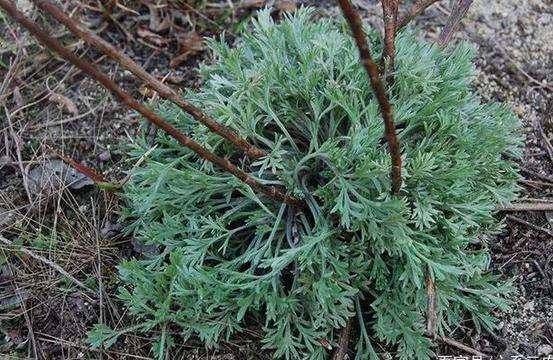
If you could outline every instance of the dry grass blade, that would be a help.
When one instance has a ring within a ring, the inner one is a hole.
[[[247,142],[246,140],[241,138],[232,130],[224,125],[217,122],[211,118],[201,110],[183,99],[171,88],[163,83],[147,72],[139,65],[119,49],[93,33],[80,24],[75,20],[66,15],[61,9],[51,2],[42,0],[32,0],[39,8],[53,17],[58,21],[63,24],[72,32],[83,39],[87,43],[94,46],[107,56],[116,61],[135,75],[144,81],[161,96],[173,102],[199,122],[203,124],[211,130],[234,144],[252,158],[259,158],[267,155],[264,151]]]
[[[83,289],[90,293],[94,294],[85,284],[78,280],[61,267],[55,263],[48,259],[43,257],[24,247],[17,248],[17,250],[22,252],[31,257],[47,265],[69,279],[78,286]],[[13,247],[13,244],[7,239],[0,235],[0,242],[1,242],[10,247]]]
[[[397,138],[395,126],[393,118],[391,105],[386,94],[382,81],[380,80],[378,67],[372,58],[369,46],[364,33],[361,19],[358,13],[354,10],[350,0],[339,0],[340,5],[345,16],[350,26],[360,54],[361,60],[370,78],[372,87],[377,98],[384,119],[385,129],[385,134],[389,147],[392,160],[392,169],[391,173],[392,181],[392,193],[398,196],[402,182],[401,173],[402,162],[399,142]]]
[[[40,42],[83,71],[83,72],[109,90],[124,104],[138,112],[155,125],[162,129],[181,144],[191,150],[202,158],[216,165],[225,171],[233,175],[241,181],[270,198],[276,201],[299,207],[305,206],[304,202],[297,199],[284,193],[276,187],[263,185],[248,174],[234,165],[230,161],[211,152],[178,130],[168,123],[159,115],[140,103],[121,88],[107,76],[90,63],[80,58],[67,49],[56,40],[48,35],[46,31],[18,11],[14,4],[6,0],[0,0],[0,6],[10,17],[21,25],[34,35]]]
[[[397,23],[397,29],[400,29],[405,26],[413,19],[424,12],[424,10],[439,0],[418,0],[413,3],[409,8],[399,19]]]

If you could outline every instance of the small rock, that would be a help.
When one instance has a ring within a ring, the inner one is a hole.
[[[110,238],[115,236],[119,234],[123,228],[122,224],[117,223],[113,224],[112,223],[108,223],[101,229],[100,233],[101,237],[106,238]]]
[[[514,112],[520,117],[522,117],[524,115],[525,111],[524,107],[521,105],[519,105],[514,108]]]
[[[99,154],[99,160],[103,162],[104,162],[108,161],[111,157],[109,150],[106,150]]]
[[[534,310],[535,306],[535,305],[533,300],[523,305],[523,309],[525,310],[529,310],[530,311]]]
[[[549,355],[553,353],[553,348],[551,345],[547,344],[543,344],[539,346],[538,345],[537,353],[538,351],[538,356],[545,356]]]
[[[11,160],[9,156],[5,155],[1,156],[0,157],[0,169],[7,165],[11,163]]]
[[[141,242],[133,238],[132,240],[131,238],[131,243],[135,252],[142,255],[151,256],[156,254],[157,252],[157,246],[153,244],[144,244]]]

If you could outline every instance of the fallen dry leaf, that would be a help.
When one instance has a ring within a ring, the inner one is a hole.
[[[185,61],[191,56],[195,55],[199,53],[205,49],[205,45],[202,36],[195,32],[190,32],[186,33],[181,33],[177,35],[177,40],[179,48],[179,55],[171,60],[170,67],[177,67]]]
[[[278,11],[283,12],[292,12],[296,10],[297,9],[297,5],[296,0],[280,0],[275,3],[275,7]]]
[[[161,81],[175,85],[178,85],[183,83],[185,79],[184,76],[174,75],[169,75],[158,79]]]
[[[169,41],[169,40],[145,28],[139,28],[137,31],[137,35],[141,38],[142,38],[146,41],[158,46],[165,46]]]
[[[36,166],[29,171],[28,176],[29,191],[33,194],[40,194],[49,195],[65,187],[76,190],[88,185],[93,185],[94,181],[89,177],[77,171],[60,160],[48,160],[41,164]]]
[[[252,8],[260,8],[266,6],[271,6],[272,1],[262,0],[242,0],[236,7],[245,9]]]
[[[74,115],[78,115],[79,111],[77,107],[73,101],[67,97],[63,95],[56,93],[52,93],[49,98],[52,101],[58,104],[59,108],[64,108],[69,112]]]

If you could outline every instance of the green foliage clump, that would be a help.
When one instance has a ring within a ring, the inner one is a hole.
[[[144,259],[124,261],[119,268],[124,284],[120,294],[141,324],[132,330],[162,332],[156,347],[159,356],[174,341],[165,329],[178,329],[185,339],[196,335],[210,347],[255,323],[263,324],[263,346],[280,359],[326,359],[329,355],[325,342],[335,345],[341,329],[351,316],[356,318],[356,358],[378,358],[371,341],[395,345],[400,359],[426,359],[432,354],[429,340],[424,336],[427,306],[426,275],[434,279],[437,301],[437,333],[445,334],[469,316],[475,326],[493,328],[492,308],[506,309],[505,294],[509,287],[488,273],[490,257],[485,238],[500,229],[493,212],[497,205],[515,199],[517,174],[512,158],[520,155],[520,137],[515,116],[501,104],[482,104],[470,85],[474,77],[473,50],[465,45],[443,49],[418,39],[411,30],[401,32],[396,39],[395,82],[388,86],[402,149],[404,180],[400,196],[391,196],[390,159],[378,104],[345,23],[326,19],[311,21],[309,9],[302,9],[276,24],[267,12],[260,12],[251,33],[245,34],[233,49],[223,41],[209,42],[216,60],[201,69],[206,83],[198,94],[186,94],[187,98],[270,154],[254,162],[170,103],[160,103],[158,108],[167,119],[211,150],[234,161],[264,184],[280,185],[309,204],[303,211],[271,201],[221,170],[204,161],[166,135],[158,135],[159,147],[152,151],[126,188],[128,229],[140,241],[158,250]],[[103,325],[90,335],[98,345],[103,339],[113,342],[116,335]],[[368,30],[374,57],[380,57],[383,42],[376,32]],[[131,155],[137,159],[149,150],[145,140],[138,139]]]

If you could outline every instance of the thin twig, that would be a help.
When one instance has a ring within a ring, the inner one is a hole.
[[[89,293],[93,293],[85,284],[78,280],[61,267],[55,263],[48,259],[42,256],[37,254],[30,250],[24,247],[18,247],[16,251],[20,251],[33,258],[47,265],[69,279],[78,286],[84,289]],[[0,242],[14,249],[14,245],[7,239],[0,235]]]
[[[33,203],[33,198],[29,190],[28,177],[27,171],[23,165],[23,161],[19,137],[15,131],[11,119],[8,109],[4,106],[4,110],[6,117],[8,123],[9,131],[13,139],[15,147],[18,166],[21,173],[23,186],[29,201],[29,203]]]
[[[462,19],[466,14],[473,0],[456,0],[454,5],[449,16],[445,25],[441,32],[438,40],[438,44],[443,47],[448,44],[451,39],[452,35],[456,30],[459,24]]]
[[[414,3],[411,6],[399,19],[397,23],[397,30],[401,29],[409,23],[413,19],[424,12],[424,10],[439,0],[419,0]]]
[[[544,202],[536,203],[524,203],[516,203],[502,206],[498,207],[499,211],[509,212],[522,211],[553,211],[553,203]]]
[[[38,351],[37,343],[35,337],[31,320],[29,316],[27,306],[26,308],[25,300],[21,294],[21,292],[15,280],[12,280],[13,285],[17,296],[22,308],[22,312],[28,331],[28,336],[31,340],[33,353],[35,357],[35,359],[39,359],[37,349]],[[7,270],[9,275],[13,278],[15,278],[11,263],[8,263]]]
[[[234,165],[230,161],[211,152],[175,128],[164,120],[157,114],[140,103],[121,88],[107,76],[101,72],[90,63],[78,57],[72,52],[67,49],[56,40],[49,36],[47,32],[30,19],[26,18],[9,0],[0,0],[0,6],[10,17],[21,25],[34,35],[40,42],[83,71],[83,72],[109,90],[124,104],[138,112],[151,122],[160,128],[184,146],[188,148],[202,158],[218,166],[227,172],[233,175],[246,184],[270,198],[276,201],[299,207],[304,207],[304,202],[286,194],[274,186],[263,185],[248,174]]]
[[[536,122],[535,120],[535,126],[542,140],[544,146],[551,161],[553,162],[553,146],[543,128],[541,121],[537,120]],[[551,117],[553,121],[553,100],[551,100],[550,103],[550,111],[552,111]]]
[[[93,33],[75,20],[66,15],[61,9],[51,2],[42,0],[33,0],[37,7],[49,14],[58,21],[66,26],[69,30],[89,44],[94,46],[107,56],[118,62],[125,68],[144,81],[162,97],[171,101],[188,113],[195,119],[210,129],[210,130],[231,142],[252,158],[259,158],[267,155],[264,151],[247,142],[246,140],[241,138],[232,130],[226,126],[215,121],[197,107],[186,101],[177,94],[175,90],[158,80],[119,49],[105,40]]]
[[[338,346],[335,351],[333,355],[332,360],[345,360],[347,355],[350,336],[353,321],[353,317],[348,319],[345,327],[341,329],[340,336]]]
[[[474,355],[477,356],[484,357],[482,358],[489,356],[479,351],[468,346],[457,341],[444,336],[438,336],[437,338],[441,340],[443,342],[449,345],[457,348],[463,351]]]
[[[522,166],[519,166],[520,170],[543,181],[545,181],[553,184],[553,178],[549,176],[540,174],[534,171]]]
[[[511,215],[507,215],[506,218],[513,221],[521,224],[531,228],[538,231],[542,232],[550,236],[553,236],[553,232],[545,228],[538,226],[520,218]]]
[[[372,58],[370,50],[364,33],[361,19],[357,12],[353,9],[351,2],[348,0],[339,0],[339,3],[351,29],[359,51],[361,60],[370,78],[372,87],[376,95],[384,119],[385,129],[385,135],[389,146],[392,163],[392,169],[391,173],[392,181],[392,193],[398,195],[400,190],[402,181],[401,174],[401,155],[399,143],[397,137],[392,113],[392,109],[382,82],[379,77],[379,72],[378,67]]]

